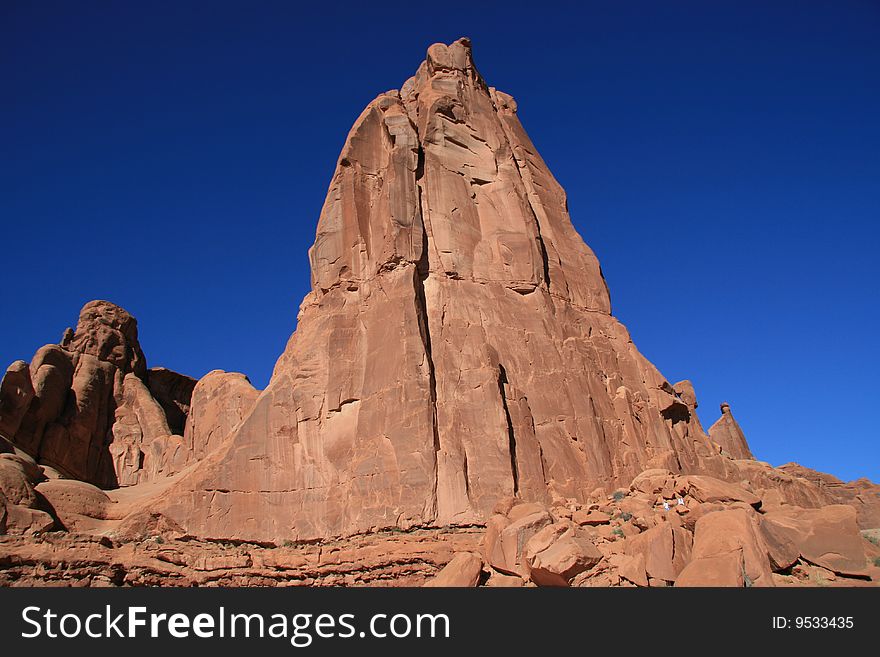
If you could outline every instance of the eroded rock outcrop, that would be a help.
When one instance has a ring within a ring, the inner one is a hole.
[[[105,488],[133,485],[152,478],[159,469],[148,464],[148,455],[156,450],[153,443],[165,444],[173,434],[165,407],[173,407],[180,414],[189,407],[186,378],[166,370],[157,370],[153,376],[153,389],[158,390],[165,406],[156,399],[148,386],[146,360],[138,340],[137,322],[127,311],[107,301],[91,301],[82,308],[75,331],[67,328],[60,344],[44,346],[37,351],[30,364],[18,361],[10,366],[0,385],[0,433],[43,467],[51,468],[65,476]],[[180,416],[173,415],[175,424],[180,424]]]
[[[721,416],[708,430],[709,436],[722,452],[735,459],[754,459],[743,432],[733,415],[727,402],[721,404]]]

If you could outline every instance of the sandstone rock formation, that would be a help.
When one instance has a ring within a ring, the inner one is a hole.
[[[258,396],[258,392],[243,374],[214,370],[198,381],[192,393],[192,409],[187,418],[184,437],[188,450],[194,459],[200,459],[218,447],[249,413]]]
[[[754,459],[750,450],[744,434],[742,430],[730,411],[730,405],[725,402],[721,404],[721,417],[707,430],[711,439],[721,451],[735,459]]]
[[[68,328],[60,344],[45,346],[38,350],[30,364],[18,361],[10,366],[0,385],[0,434],[40,464],[73,478],[106,488],[132,485],[153,478],[160,468],[155,461],[164,459],[164,452],[151,461],[150,456],[155,450],[154,442],[165,445],[172,435],[167,408],[175,412],[171,416],[176,426],[182,426],[192,393],[186,377],[167,370],[147,370],[146,361],[138,340],[137,321],[122,308],[106,301],[91,301],[82,308],[75,332]],[[153,396],[148,378],[161,401]]]
[[[488,86],[474,66],[467,39],[433,46],[414,77],[370,103],[347,136],[319,221],[315,243],[310,252],[313,289],[303,302],[296,331],[277,364],[271,382],[227,442],[204,466],[177,484],[160,505],[161,511],[196,535],[275,542],[351,534],[382,528],[484,523],[498,500],[509,495],[546,503],[558,498],[584,499],[594,488],[625,484],[645,468],[657,466],[738,478],[734,464],[716,451],[695,415],[696,399],[688,381],[675,388],[637,351],[624,327],[611,316],[608,291],[597,260],[570,223],[564,194],[519,123],[513,98]]]
[[[75,331],[37,351],[31,363],[13,362],[0,385],[0,540],[0,583],[155,584],[193,585],[670,586],[862,585],[880,582],[880,550],[858,531],[880,527],[880,488],[867,480],[849,483],[791,464],[778,469],[755,459],[728,405],[707,433],[697,417],[697,396],[691,381],[668,382],[638,350],[614,316],[598,260],[571,225],[565,196],[518,121],[514,99],[487,85],[474,66],[470,44],[465,38],[450,45],[434,44],[413,78],[367,105],[348,135],[330,185],[311,250],[312,289],[301,306],[297,325],[265,391],[255,390],[244,375],[216,370],[197,381],[164,368],[148,369],[132,315],[105,300],[85,304]]]

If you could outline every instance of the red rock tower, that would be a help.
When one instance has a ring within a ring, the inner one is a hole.
[[[294,540],[349,534],[385,527],[481,523],[499,498],[513,495],[532,500],[583,499],[597,487],[614,488],[651,466],[680,471],[724,469],[695,416],[692,390],[677,390],[637,351],[624,327],[611,315],[608,290],[596,257],[571,225],[565,194],[522,128],[513,98],[487,85],[474,66],[469,40],[461,39],[450,45],[434,44],[413,78],[370,103],[351,128],[333,176],[310,253],[313,288],[302,303],[297,329],[278,362],[268,387],[222,445],[165,495],[164,512],[192,532],[204,536],[266,541]]]

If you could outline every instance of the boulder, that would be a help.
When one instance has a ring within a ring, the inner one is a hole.
[[[662,580],[666,582],[674,582],[690,559],[692,540],[691,534],[681,527],[673,527],[668,521],[658,525],[626,540],[625,554],[635,557],[640,556],[644,559],[644,566],[647,576],[656,580]]]
[[[525,560],[528,566],[529,578],[539,586],[568,586],[570,581],[579,574],[591,568],[601,560],[602,555],[593,543],[588,534],[568,523],[558,523],[544,527],[531,537],[525,547]]]
[[[615,555],[618,559],[618,572],[619,576],[640,587],[648,587],[648,579],[645,566],[645,558],[643,553],[638,553],[634,555],[629,555],[623,554],[619,555]]]
[[[12,455],[3,453],[0,457],[0,490],[4,495],[8,504],[22,505],[26,507],[34,507],[38,501],[33,487],[33,478],[29,474],[25,466]]]
[[[847,505],[831,505],[818,509],[804,509],[793,507],[782,507],[764,515],[762,526],[781,540],[790,540],[805,560],[841,575],[866,576],[866,560],[864,546],[856,521],[856,509]]]
[[[795,534],[778,524],[762,516],[758,518],[760,538],[767,551],[771,569],[775,572],[787,570],[796,563],[800,555],[800,549],[794,541]]]
[[[677,478],[675,486],[676,492],[683,495],[688,495],[699,502],[708,503],[718,502],[723,503],[742,502],[755,507],[760,507],[761,499],[753,493],[739,486],[710,476],[700,475],[688,475]]]
[[[5,503],[5,533],[12,535],[32,535],[54,530],[57,525],[56,521],[50,513],[42,510],[14,504]],[[4,501],[0,499],[0,505]]]
[[[101,520],[113,517],[112,508],[115,504],[105,492],[94,486],[82,481],[59,479],[51,479],[37,484],[36,489],[46,500],[63,526],[69,529],[86,529],[94,525],[85,519],[94,519]]]
[[[676,383],[672,386],[675,393],[684,404],[692,411],[698,408],[698,404],[695,390],[693,384],[690,380],[683,380]]]
[[[166,516],[149,509],[139,509],[127,515],[112,533],[114,539],[123,543],[136,542],[159,536],[180,537],[185,534],[180,526]]]
[[[450,562],[432,579],[424,584],[425,587],[476,587],[479,581],[483,564],[482,558],[477,554],[469,552],[462,552],[456,554]]]
[[[528,578],[529,568],[524,557],[524,549],[529,540],[543,528],[552,523],[552,518],[546,510],[540,510],[518,518],[512,522],[504,516],[495,515],[490,519],[484,541],[483,553],[487,563],[500,572],[511,575],[518,575],[524,579]]]
[[[706,514],[696,522],[691,560],[676,581],[676,586],[740,586],[744,585],[773,586],[767,548],[762,541],[752,513],[743,508],[736,508]]]
[[[579,510],[573,513],[571,519],[575,524],[583,526],[593,526],[607,524],[611,522],[611,517],[606,513],[596,510],[589,511]]]
[[[656,495],[667,489],[673,485],[674,476],[670,471],[660,468],[654,468],[642,472],[634,478],[630,486],[631,491],[639,491],[648,495]]]
[[[485,584],[487,587],[510,588],[514,588],[523,587],[525,583],[521,577],[503,574],[493,569],[492,568],[490,574]]]
[[[547,511],[546,507],[539,503],[524,503],[518,500],[510,509],[506,515],[509,522],[515,522],[520,519],[538,513],[542,513]]]
[[[744,575],[743,554],[740,549],[712,556],[693,560],[683,569],[675,583],[675,587],[743,587],[745,583]]]
[[[55,518],[43,508],[44,502],[35,490],[34,486],[42,477],[41,471],[30,458],[13,448],[13,451],[0,453],[0,520],[0,534],[32,534],[50,530],[56,526]],[[4,444],[6,439],[0,439]]]

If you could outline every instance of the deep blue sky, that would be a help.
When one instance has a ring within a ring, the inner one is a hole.
[[[717,417],[719,402],[729,400],[758,457],[776,464],[792,460],[848,478],[867,475],[880,482],[877,415],[880,180],[880,2],[722,1],[613,2],[321,3],[306,10],[291,2],[40,2],[0,0],[0,209],[4,279],[0,288],[0,363],[29,358],[42,343],[57,342],[84,302],[101,297],[123,305],[137,317],[148,362],[198,376],[214,368],[243,371],[262,388],[291,331],[309,281],[307,251],[335,162],[347,131],[367,101],[411,76],[430,43],[471,36],[478,67],[491,84],[516,96],[525,128],[568,193],[573,221],[602,261],[617,316],[628,326],[637,345],[670,380],[693,379],[706,427]]]

